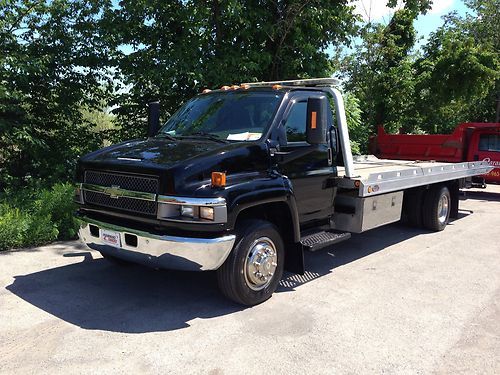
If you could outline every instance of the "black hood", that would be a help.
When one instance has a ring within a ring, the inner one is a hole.
[[[99,164],[109,166],[118,165],[137,165],[139,164],[148,169],[167,169],[179,162],[184,161],[195,156],[222,148],[227,145],[210,141],[206,142],[189,140],[176,142],[163,138],[149,138],[144,140],[134,140],[111,146],[94,152],[83,157],[81,162],[88,162],[95,165]]]
[[[81,182],[81,173],[83,169],[91,169],[159,175],[165,183],[161,183],[163,192],[170,194],[178,193],[182,190],[210,178],[211,171],[224,171],[229,175],[244,172],[262,171],[268,169],[267,148],[264,142],[255,143],[251,142],[219,143],[211,140],[195,139],[176,141],[169,140],[165,138],[150,138],[143,140],[133,140],[101,149],[86,155],[80,159],[77,177]]]

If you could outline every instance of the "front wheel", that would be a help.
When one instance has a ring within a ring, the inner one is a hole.
[[[225,262],[217,271],[218,284],[222,293],[231,300],[244,305],[256,305],[270,298],[276,289],[283,273],[284,255],[284,247],[282,238],[276,227],[272,223],[262,220],[247,220],[239,224],[237,231],[237,242]]]

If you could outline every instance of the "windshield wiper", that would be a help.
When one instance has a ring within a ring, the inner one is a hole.
[[[179,137],[186,138],[202,138],[211,140],[216,142],[223,143],[228,143],[230,142],[210,133],[208,133],[201,131],[197,131],[199,132],[195,132],[188,134],[186,134]]]
[[[160,133],[155,136],[155,138],[167,138],[167,139],[176,141],[179,139],[167,133]]]

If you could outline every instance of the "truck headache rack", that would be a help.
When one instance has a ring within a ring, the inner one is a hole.
[[[341,82],[337,79],[333,78],[315,78],[311,79],[306,79],[288,80],[261,82],[256,82],[242,83],[242,85],[247,85],[251,87],[268,86],[276,85],[291,86],[315,87],[320,86],[339,86]]]

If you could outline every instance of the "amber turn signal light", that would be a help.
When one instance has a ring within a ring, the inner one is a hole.
[[[211,182],[213,187],[222,187],[226,186],[226,173],[222,172],[212,172],[211,177]]]

